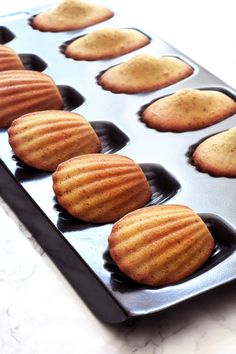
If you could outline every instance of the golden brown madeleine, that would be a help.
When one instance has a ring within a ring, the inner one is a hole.
[[[46,111],[31,113],[25,115],[13,121],[12,125],[8,130],[9,138],[9,142],[15,154],[27,164],[39,169],[49,171],[54,171],[58,165],[62,162],[79,155],[99,152],[101,148],[101,143],[95,131],[85,118],[78,114],[70,112],[52,110]]]
[[[111,256],[121,270],[132,279],[141,283],[153,286],[165,285],[179,281],[192,274],[204,264],[211,254],[214,247],[214,240],[207,227],[197,214],[187,207],[182,205],[159,205],[137,210],[125,216],[115,224],[109,237],[109,247]]]
[[[219,91],[211,90],[181,89],[174,94],[157,100],[147,107],[142,114],[143,121],[150,127],[161,131],[180,132],[189,131],[203,128],[214,124],[236,113],[236,102],[231,98],[225,94]]]
[[[99,79],[99,83],[104,89],[109,90],[115,93],[137,93],[153,91],[170,85],[186,78],[193,73],[193,69],[185,62],[175,57],[158,57],[146,54],[142,54],[134,57],[123,63],[112,67],[103,73]]]
[[[39,72],[27,70],[11,70],[9,71],[0,72],[0,127],[9,127],[13,120],[27,113],[51,109],[63,109],[63,100],[57,87],[51,77],[45,74]]]
[[[0,44],[0,71],[13,70],[24,70],[24,67],[22,63],[20,58],[14,50],[10,48]]]
[[[32,22],[32,26],[36,29],[43,31],[54,32],[58,32],[79,29],[87,27],[106,20],[113,16],[113,12],[109,9],[101,5],[94,4],[89,2],[78,0],[65,0],[60,4],[56,7],[40,14],[33,18]]]
[[[194,163],[201,171],[206,172],[215,176],[236,177],[236,127],[234,127],[229,130],[215,135],[203,141],[196,149],[193,154],[192,159]]]
[[[70,44],[69,44],[65,50],[65,55],[74,59],[79,60],[87,60],[89,61],[117,57],[122,55],[133,51],[146,45],[150,42],[150,39],[145,35],[139,31],[134,29],[124,29],[109,27],[104,28],[100,28],[90,33],[75,40]]]
[[[116,221],[127,213],[143,206],[148,202],[151,196],[151,190],[146,178],[142,170],[134,161],[127,157],[119,155],[101,154],[90,154],[76,157],[60,164],[53,176],[53,188],[59,204],[67,210],[73,216],[85,221],[95,223],[103,223]]]

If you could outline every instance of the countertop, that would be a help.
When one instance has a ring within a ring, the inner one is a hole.
[[[81,300],[30,234],[0,197],[0,218],[1,222],[0,257],[0,354],[117,354],[139,353],[144,354],[204,354],[233,354],[236,350],[236,286],[235,282],[216,289],[187,301],[158,314],[119,325],[108,325],[99,321]],[[233,0],[201,0],[194,2],[183,0],[147,1],[120,0],[119,4],[123,9],[124,13],[131,14],[143,24],[175,47],[233,87],[236,87],[236,69],[235,8]],[[29,6],[30,1],[13,2],[0,0],[0,14],[18,11],[20,7]]]

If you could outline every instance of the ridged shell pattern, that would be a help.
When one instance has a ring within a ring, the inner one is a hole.
[[[102,223],[115,221],[129,212],[144,206],[149,200],[151,196],[151,190],[146,178],[142,170],[134,161],[127,157],[119,155],[101,154],[91,154],[74,158],[59,165],[56,171],[53,175],[53,187],[59,203],[62,206],[72,215],[85,221],[95,223]]]
[[[0,72],[0,127],[9,127],[13,120],[25,114],[37,111],[52,109],[63,109],[63,101],[59,91],[51,77],[45,74],[39,72],[27,70],[11,70],[9,71]]]
[[[205,224],[198,215],[193,212],[190,208],[182,205],[160,205],[137,210],[127,215],[115,224],[109,237],[109,247],[111,256],[118,266],[120,270],[134,280],[138,282],[153,286],[164,285],[176,282],[195,272],[208,258],[211,254],[214,246],[214,240]]]
[[[24,67],[20,59],[20,58],[14,50],[10,48],[3,45],[0,45],[0,71],[13,70],[23,70],[24,68]]]
[[[54,171],[58,164],[71,158],[83,154],[99,152],[101,148],[100,141],[96,133],[86,119],[78,114],[70,112],[52,110],[46,111],[30,113],[14,120],[8,131],[9,137],[9,142],[16,155],[26,163],[36,168],[48,171]]]

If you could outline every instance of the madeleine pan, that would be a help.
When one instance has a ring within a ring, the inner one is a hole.
[[[7,130],[1,129],[0,134],[0,194],[12,208],[79,294],[91,309],[101,320],[112,323],[118,323],[134,317],[156,313],[192,297],[236,279],[236,214],[235,210],[236,190],[236,182],[234,178],[216,178],[197,170],[191,163],[191,153],[195,145],[208,136],[233,127],[236,123],[236,115],[230,117],[221,122],[207,128],[195,131],[182,133],[162,133],[149,128],[140,120],[140,114],[145,106],[154,100],[175,92],[181,88],[215,89],[224,92],[235,99],[235,91],[223,82],[154,34],[132,22],[124,20],[119,12],[114,11],[114,17],[107,21],[83,30],[58,33],[39,32],[30,26],[30,18],[46,8],[37,8],[14,15],[3,17],[0,29],[0,43],[9,45],[19,53],[27,69],[43,71],[51,76],[59,87],[64,99],[64,109],[80,113],[90,121],[102,140],[102,153],[119,153],[130,157],[140,164],[152,188],[152,198],[149,205],[165,203],[177,203],[187,205],[200,215],[209,227],[216,242],[215,250],[209,260],[196,273],[176,284],[154,288],[135,283],[120,272],[109,256],[107,239],[112,228],[112,224],[102,225],[88,224],[72,217],[57,204],[52,188],[51,174],[28,167],[14,156],[8,143]],[[174,56],[186,61],[194,70],[193,75],[173,85],[150,93],[129,95],[125,94],[114,94],[101,88],[97,83],[97,78],[101,72],[139,53]],[[70,41],[93,30],[106,26],[114,26],[122,28],[135,28],[150,37],[151,41],[149,45],[133,52],[117,58],[92,62],[76,61],[64,57],[63,50]]]

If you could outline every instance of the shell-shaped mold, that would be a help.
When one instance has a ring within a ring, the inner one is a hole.
[[[151,196],[151,190],[146,178],[142,170],[134,161],[127,157],[119,155],[89,154],[91,155],[85,155],[71,159],[59,165],[56,171],[53,175],[53,188],[59,204],[67,210],[73,216],[88,222],[97,223],[114,222],[127,213],[143,206],[148,202]]]
[[[139,31],[135,29],[124,29],[112,27],[106,27],[104,28],[100,28],[91,32],[86,35],[80,37],[71,42],[65,49],[65,55],[76,60],[86,60],[90,61],[117,57],[133,51],[137,49],[147,45],[150,41],[149,37]]]
[[[8,28],[4,26],[0,26],[0,44],[5,44],[9,42],[15,38],[15,36]]]
[[[151,207],[140,209],[128,214],[115,224],[109,237],[109,247],[111,256],[118,266],[121,271],[137,282],[153,286],[165,285],[179,281],[190,275],[203,265],[212,253],[215,243],[207,227],[200,217],[189,208],[182,205],[159,205]]]
[[[9,142],[16,155],[27,164],[39,169],[49,171],[54,171],[58,165],[62,162],[79,155],[99,152],[101,148],[100,140],[94,130],[84,117],[78,114],[69,112],[52,110],[32,113],[25,115],[13,121],[12,125],[8,130],[9,138]]]
[[[24,68],[20,58],[14,50],[10,48],[3,45],[0,45],[0,71],[11,70],[23,70]]]
[[[0,72],[0,127],[9,127],[13,120],[25,114],[38,111],[53,109],[63,109],[63,101],[59,91],[51,77],[45,74],[39,72],[26,70],[10,70],[8,71]]]
[[[54,32],[58,32],[79,29],[87,27],[106,20],[113,16],[113,12],[109,9],[101,5],[96,4],[81,0],[65,0],[54,8],[51,9],[36,16],[32,19],[32,26],[36,29],[43,31]]]
[[[202,172],[206,172],[216,176],[232,177],[236,177],[236,126],[224,132],[222,132],[210,137],[202,142],[198,146],[194,152],[192,158],[193,162]]]

